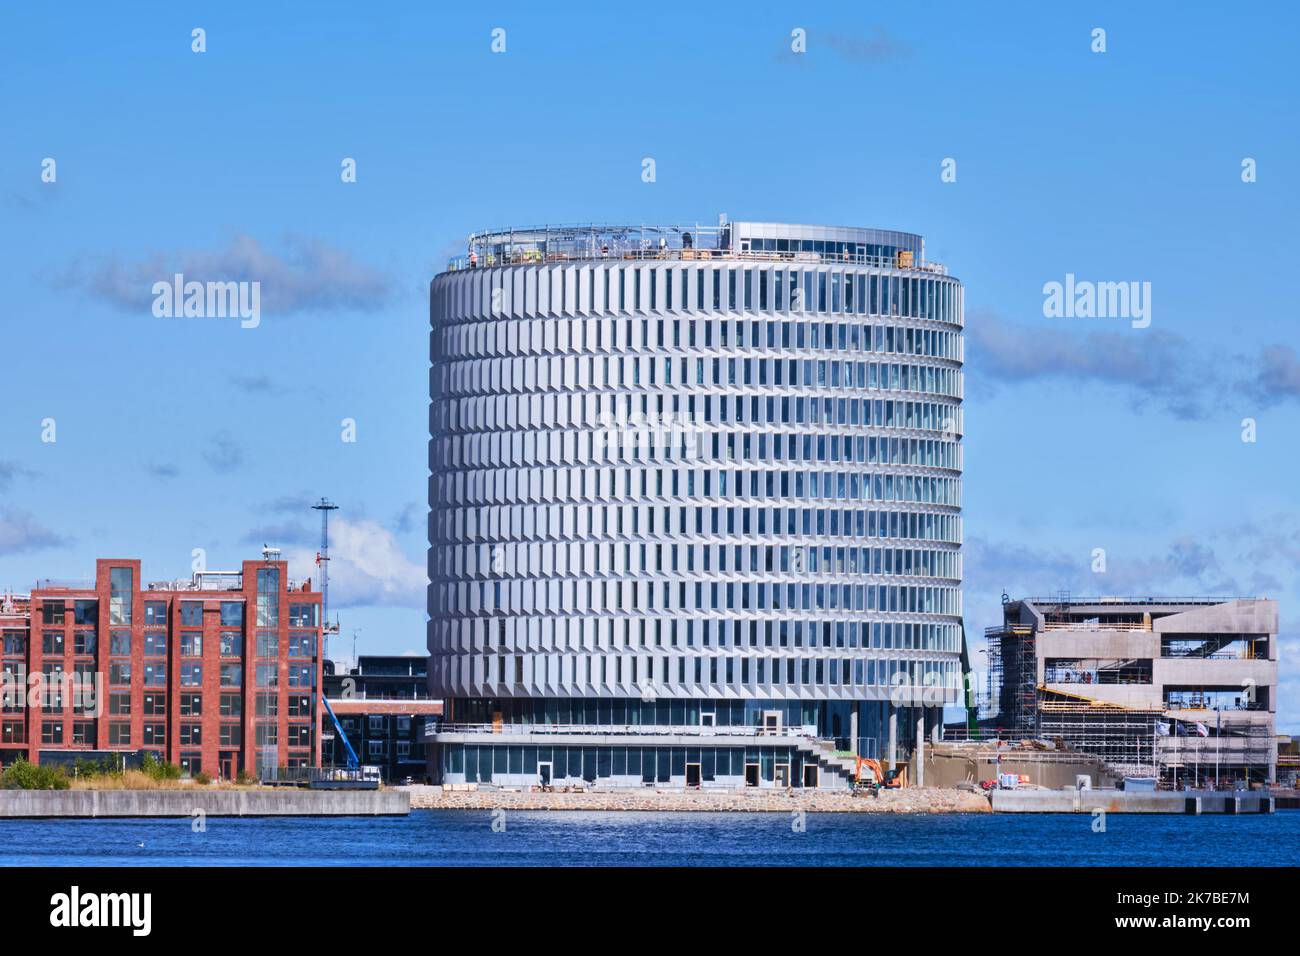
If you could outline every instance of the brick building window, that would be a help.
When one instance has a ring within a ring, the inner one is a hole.
[[[290,634],[288,653],[289,657],[310,658],[315,657],[315,649],[316,639],[314,633],[306,633],[296,632]]]
[[[236,723],[222,723],[219,728],[220,740],[220,745],[224,747],[239,746],[241,742],[240,725]]]
[[[311,734],[311,726],[308,724],[290,724],[288,727],[288,746],[293,747],[310,747],[312,743]]]
[[[145,686],[166,686],[166,665],[163,663],[151,663],[147,662],[143,665],[144,677],[143,681]]]
[[[63,632],[50,631],[43,633],[42,640],[42,654],[47,655],[62,656],[64,652],[64,636]]]
[[[182,601],[180,605],[180,622],[182,626],[195,627],[201,627],[203,623],[203,603],[196,601]]]
[[[71,743],[74,745],[94,745],[96,740],[96,723],[93,721],[74,721],[72,728],[72,734]]]
[[[280,573],[277,567],[257,569],[256,623],[257,627],[277,627],[279,623],[279,601]]]
[[[21,721],[4,721],[0,726],[0,740],[4,743],[26,743],[25,724]]]
[[[110,654],[115,656],[119,655],[128,657],[131,653],[131,631],[112,631],[110,634]]]
[[[180,696],[180,712],[181,716],[200,716],[202,712],[202,695],[197,693],[182,693]]]
[[[181,648],[180,652],[182,656],[202,656],[202,637],[201,633],[195,632],[184,632],[181,636]]]
[[[63,744],[64,729],[62,721],[43,721],[41,729],[41,741],[42,745]]]
[[[274,694],[258,694],[256,702],[256,713],[258,717],[273,717],[278,716],[278,696]]]
[[[74,654],[79,655],[93,655],[96,653],[97,641],[97,636],[95,631],[77,631],[74,637]]]
[[[126,722],[110,722],[108,740],[110,746],[121,746],[130,745],[131,741],[130,724]]]
[[[148,722],[143,724],[142,746],[156,746],[161,747],[166,745],[166,727],[165,723],[157,722]]]
[[[134,595],[134,579],[133,568],[110,568],[110,600],[109,623],[113,625],[128,625],[132,623],[132,606]]]
[[[224,657],[241,657],[243,653],[243,636],[238,632],[225,631],[227,632],[221,632],[219,654]]]
[[[220,666],[220,685],[224,687],[238,687],[242,686],[242,673],[243,669],[241,664],[223,663]]]
[[[298,603],[291,603],[289,614],[289,627],[315,627],[317,623],[317,605],[313,603],[302,604]]]
[[[79,599],[74,602],[74,624],[96,626],[98,623],[98,600]]]
[[[182,663],[180,668],[181,674],[181,686],[200,686],[202,682],[202,663]]]
[[[110,662],[109,671],[109,684],[115,686],[129,686],[131,682],[131,666],[129,662]]]
[[[166,606],[165,602],[150,601],[145,603],[144,608],[145,615],[144,622],[146,626],[152,626],[165,627],[167,623],[166,614]]]
[[[180,733],[180,742],[182,746],[200,746],[202,742],[201,735],[201,725],[197,723],[191,723],[187,722],[181,724]]]
[[[161,631],[146,632],[144,636],[144,647],[143,652],[145,657],[162,657],[166,656],[167,648],[166,633]]]
[[[244,606],[243,602],[231,601],[222,601],[220,607],[220,622],[222,626],[242,626],[244,618]]]
[[[115,716],[129,716],[131,713],[131,696],[127,693],[113,693],[109,695],[108,710],[109,714]]]
[[[146,716],[165,716],[167,712],[167,698],[165,693],[147,693],[142,696],[142,714]]]
[[[220,697],[219,708],[220,717],[238,717],[242,716],[242,696],[238,694],[221,693]]]
[[[44,600],[42,603],[42,623],[49,625],[52,624],[61,624],[65,623],[65,606],[63,601],[59,600]]]

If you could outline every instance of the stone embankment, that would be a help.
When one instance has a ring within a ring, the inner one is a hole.
[[[917,788],[883,791],[877,797],[832,791],[724,790],[663,791],[638,789],[578,792],[521,792],[517,790],[476,790],[415,786],[403,789],[410,791],[412,809],[519,810],[706,812],[788,812],[801,809],[810,812],[956,813],[960,812],[990,812],[989,800],[984,795],[957,789]]]
[[[404,815],[409,812],[408,795],[392,789],[379,791],[313,790],[284,789],[280,790],[227,790],[191,788],[187,790],[66,790],[60,791],[0,790],[0,818],[23,817],[47,818],[64,817],[191,817],[200,811],[208,816],[359,816]]]

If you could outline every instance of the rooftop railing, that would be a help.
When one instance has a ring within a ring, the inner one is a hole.
[[[766,243],[771,240],[733,238],[730,226],[601,226],[543,227],[476,233],[469,238],[467,254],[448,259],[448,271],[499,266],[602,260],[644,261],[653,260],[700,261],[719,260],[739,260],[810,265],[825,264],[863,265],[888,269],[901,269],[947,275],[944,265],[922,261],[914,251],[869,243],[810,240],[774,240],[798,248],[774,249],[755,247],[754,243]]]
[[[597,724],[572,724],[444,723],[426,725],[426,736],[445,734],[509,734],[581,735],[604,736],[615,735],[698,736],[728,736],[737,737],[790,736],[817,737],[816,727],[811,725],[788,725],[775,729],[752,725],[711,726],[697,724],[683,725]]]
[[[1240,600],[1257,600],[1255,596],[1215,596],[1181,597],[1149,596],[1144,597],[1126,596],[1082,597],[1062,596],[1026,597],[1018,600],[1037,605],[1089,606],[1094,605],[1135,605],[1158,606],[1181,605],[1211,605]]]

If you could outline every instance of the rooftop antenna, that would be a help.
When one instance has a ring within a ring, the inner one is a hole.
[[[337,622],[331,623],[328,616],[328,583],[329,575],[328,571],[329,553],[328,531],[329,513],[334,510],[338,510],[338,506],[326,497],[322,497],[311,509],[321,511],[321,543],[316,562],[320,569],[322,600],[322,631],[324,640],[323,657],[329,658],[328,643],[330,634],[337,634],[339,630]]]

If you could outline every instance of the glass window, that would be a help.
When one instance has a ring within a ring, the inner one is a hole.
[[[75,601],[74,622],[79,625],[96,625],[98,620],[98,604],[97,600],[79,599]]]
[[[63,601],[59,600],[44,600],[42,604],[42,621],[46,624],[61,624],[65,623],[65,606]]]
[[[181,666],[181,686],[200,686],[202,682],[202,663],[183,663]]]
[[[153,601],[147,601],[144,606],[145,622],[146,626],[156,626],[161,627],[166,625],[166,606],[165,602]]]
[[[220,607],[220,623],[224,626],[238,626],[243,624],[244,616],[244,606],[243,602],[228,601],[222,601]]]
[[[243,652],[243,642],[242,635],[238,632],[222,632],[220,636],[220,655],[224,657],[241,657]]]
[[[315,633],[290,633],[288,653],[290,657],[301,657],[310,658],[315,656]]]
[[[181,636],[181,656],[202,656],[202,634],[197,632],[184,632]]]
[[[257,575],[257,593],[256,626],[263,627],[274,627],[278,625],[280,573],[278,568],[258,568]]]
[[[132,605],[134,594],[134,576],[132,568],[110,568],[110,605],[109,624],[132,624]]]
[[[289,623],[290,627],[315,627],[317,623],[317,604],[308,604],[294,603],[290,605]]]
[[[180,621],[183,626],[202,626],[203,622],[203,606],[202,602],[192,601],[182,601],[180,609]]]

